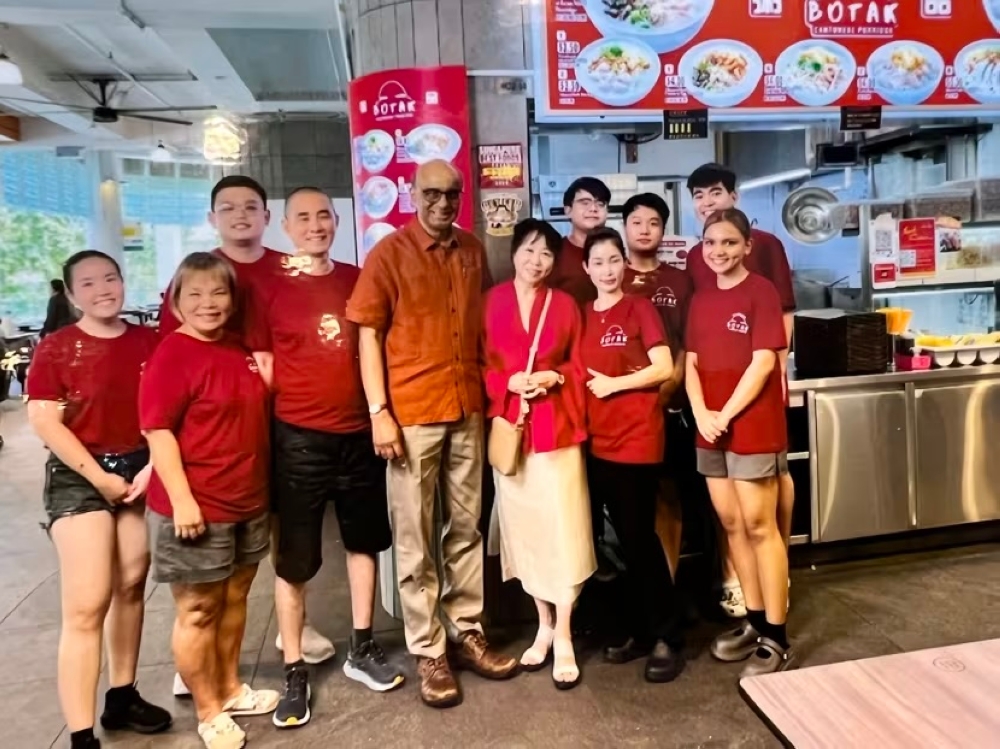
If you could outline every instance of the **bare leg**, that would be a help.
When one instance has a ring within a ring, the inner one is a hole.
[[[729,479],[707,478],[707,482],[713,505],[725,532],[728,543],[729,554],[742,588],[747,608],[751,610],[760,610],[764,608],[764,602],[758,580],[757,562],[748,538],[735,483]]]
[[[787,553],[777,526],[776,517],[778,494],[778,479],[771,478],[757,481],[734,481],[748,540],[755,559],[760,589],[763,599],[763,607],[768,622],[772,624],[782,624],[786,622],[788,565]],[[749,606],[746,583],[743,583]],[[759,609],[758,605],[750,608]]]
[[[777,510],[778,526],[784,545],[788,549],[792,530],[793,512],[795,500],[795,489],[793,480],[789,472],[779,476],[778,483],[778,505]]]
[[[247,597],[258,568],[257,564],[240,566],[229,579],[225,591],[225,604],[218,624],[217,645],[216,653],[217,659],[216,670],[217,690],[224,702],[239,695],[242,689],[242,683],[238,675],[241,647],[245,630],[247,611]]]
[[[291,664],[302,660],[302,637],[305,619],[305,599],[306,585],[302,583],[291,583],[276,576],[275,587],[275,602],[285,664]]]
[[[101,663],[103,625],[111,602],[114,570],[115,518],[108,512],[96,511],[57,519],[50,531],[59,557],[62,616],[58,656],[58,692],[68,730],[72,732],[94,727],[97,689]]]
[[[677,570],[680,556],[682,537],[682,520],[676,485],[673,481],[666,479],[661,481],[660,492],[656,507],[656,532],[664,551],[672,577],[676,580]]]
[[[227,581],[204,584],[172,584],[172,590],[177,611],[172,640],[173,652],[178,672],[191,692],[200,722],[209,722],[221,713],[224,700],[218,689],[217,664],[219,626],[225,606]]]
[[[347,570],[351,601],[353,628],[358,629],[367,629],[372,626],[375,598],[376,574],[376,557],[361,553],[347,552]]]
[[[132,685],[135,681],[144,615],[145,586],[150,560],[147,533],[142,508],[120,509],[116,515],[117,549],[113,598],[106,624],[106,632],[109,660],[109,686],[116,687]]]
[[[571,683],[579,679],[580,672],[576,662],[571,633],[571,624],[573,604],[556,605],[555,628],[553,647],[554,652],[553,673],[553,678],[556,682]]]
[[[522,665],[530,667],[539,666],[545,662],[553,642],[553,629],[556,624],[556,617],[552,604],[539,599],[534,598],[539,620],[539,625],[534,642],[523,654],[520,661]]]

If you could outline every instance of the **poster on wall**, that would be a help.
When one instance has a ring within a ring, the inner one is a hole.
[[[478,155],[479,185],[481,190],[519,189],[524,187],[524,174],[523,153],[522,144],[503,144],[501,145],[480,145],[477,150]]]
[[[761,109],[880,105],[895,106],[1000,104],[1000,0],[544,0],[538,12],[540,118],[658,115],[665,109]]]
[[[465,192],[456,224],[468,230],[473,228],[472,181],[469,108],[466,69],[462,65],[382,71],[352,80],[349,90],[349,117],[352,152],[354,198],[359,265],[376,242],[415,218],[416,208],[413,183],[417,167],[435,159],[447,160],[463,175]]]

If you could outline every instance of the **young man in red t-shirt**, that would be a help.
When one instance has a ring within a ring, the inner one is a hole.
[[[683,271],[659,261],[658,252],[670,214],[669,208],[661,196],[651,193],[643,193],[630,198],[622,208],[628,257],[623,282],[623,291],[627,294],[642,296],[650,300],[659,311],[669,338],[674,365],[672,376],[660,388],[660,401],[665,410],[668,448],[664,457],[664,479],[657,508],[657,530],[672,572],[676,576],[681,544],[681,500],[685,509],[696,510],[696,498],[701,498],[705,492],[694,468],[693,451],[694,432],[682,414],[685,401],[682,384],[685,364],[683,340],[687,310],[693,290],[689,276]]]
[[[786,634],[788,557],[777,523],[778,478],[787,471],[787,435],[784,414],[783,377],[778,364],[779,354],[787,345],[780,302],[772,283],[746,269],[743,260],[753,250],[750,222],[737,208],[714,212],[706,221],[703,242],[704,260],[716,275],[716,286],[699,288],[692,301],[687,329],[686,386],[697,427],[697,462],[699,472],[706,477],[713,504],[728,538],[729,548],[745,598],[746,620],[738,630],[718,636],[710,649],[714,657],[727,663],[750,659],[742,675],[746,677],[788,669],[794,659]]]
[[[604,182],[594,177],[585,176],[575,180],[565,192],[563,202],[565,215],[569,218],[571,225],[570,233],[564,238],[562,250],[557,257],[555,265],[548,281],[549,286],[569,293],[581,306],[596,299],[596,291],[584,268],[585,264],[583,246],[589,232],[604,226],[607,219],[611,195],[610,190]]]
[[[272,359],[275,393],[273,507],[277,520],[275,605],[284,646],[285,687],[273,721],[279,728],[298,727],[310,720],[308,671],[301,652],[306,586],[322,565],[322,528],[327,503],[334,505],[346,554],[354,627],[344,674],[376,691],[387,691],[403,683],[403,673],[388,661],[371,634],[376,585],[376,555],[393,544],[386,495],[386,462],[372,450],[371,417],[361,380],[357,326],[346,319],[346,306],[361,271],[354,265],[331,261],[330,254],[338,221],[329,197],[317,188],[304,187],[292,192],[286,200],[283,228],[296,246],[296,255],[285,257],[285,271],[264,293],[270,345],[265,347]]]
[[[782,310],[786,341],[790,346],[793,324],[793,316],[796,306],[788,257],[780,240],[774,234],[752,228],[752,252],[744,259],[747,270],[765,278],[773,284],[778,294]],[[688,177],[687,184],[698,220],[702,225],[713,212],[734,208],[738,202],[737,177],[733,171],[720,164],[710,163],[699,167]],[[795,497],[794,485],[790,474],[786,473],[780,479],[778,514],[779,525],[786,547],[791,533],[792,515]],[[736,582],[731,560],[727,558],[721,605],[731,616],[740,617],[746,612],[742,592]],[[715,282],[715,275],[706,263],[700,243],[692,249],[687,261],[687,270],[696,288],[711,287]],[[787,384],[785,378],[788,349],[778,355],[786,396]]]

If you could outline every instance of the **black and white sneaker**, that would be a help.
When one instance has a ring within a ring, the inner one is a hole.
[[[285,684],[278,705],[273,714],[272,722],[279,728],[294,728],[302,726],[309,722],[311,718],[310,704],[311,688],[309,684],[308,672],[305,668],[298,667],[287,670],[285,676]]]
[[[384,692],[391,690],[401,685],[405,678],[401,670],[388,662],[381,647],[373,640],[369,640],[352,649],[343,667],[344,672],[347,677],[363,684],[373,691]]]

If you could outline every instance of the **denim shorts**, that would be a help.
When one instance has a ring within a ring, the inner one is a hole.
[[[118,508],[107,501],[96,488],[81,475],[69,467],[51,452],[46,462],[46,479],[43,494],[44,505],[48,520],[44,528],[50,529],[55,521],[61,518],[96,511],[116,512]],[[147,448],[125,454],[94,455],[95,459],[104,470],[132,482],[149,461],[149,453]],[[141,506],[140,502],[130,507]]]

